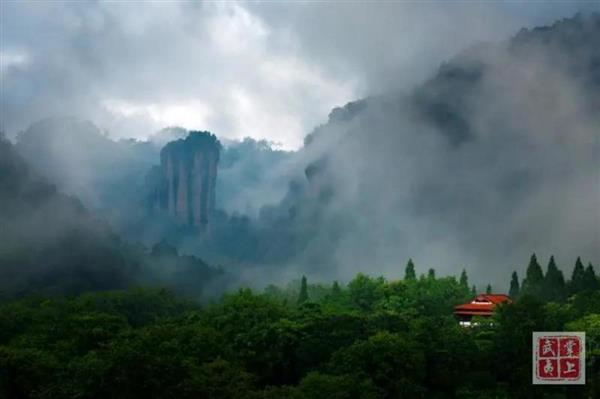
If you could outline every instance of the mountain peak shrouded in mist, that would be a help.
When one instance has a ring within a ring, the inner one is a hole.
[[[549,27],[523,31],[507,42],[480,44],[464,51],[441,66],[436,74],[407,94],[392,92],[349,103],[333,111],[327,123],[318,127],[307,137],[306,147],[299,152],[307,165],[307,176],[326,190],[326,202],[322,196],[314,196],[314,184],[308,183],[305,191],[284,203],[278,215],[286,215],[286,208],[294,216],[287,219],[291,231],[302,231],[312,238],[304,241],[295,262],[310,264],[314,273],[360,271],[365,265],[376,264],[382,272],[393,273],[405,258],[414,257],[421,263],[441,265],[441,271],[450,273],[464,263],[475,278],[493,275],[503,279],[507,269],[538,247],[542,253],[558,252],[552,248],[570,247],[567,260],[582,252],[597,259],[600,239],[598,213],[600,194],[596,183],[599,151],[597,137],[600,118],[595,110],[600,94],[598,75],[600,71],[600,26],[598,13],[564,20]]]
[[[203,233],[208,231],[215,208],[215,198],[217,178],[217,168],[219,160],[221,145],[215,136],[207,132],[192,132],[186,138],[170,142],[162,148],[160,156],[161,162],[161,168],[152,170],[160,175],[151,180],[156,180],[157,187],[153,189],[152,207],[165,210],[183,226],[192,226]]]
[[[135,201],[135,192],[143,188],[143,176],[153,164],[159,152],[159,148],[148,142],[124,139],[116,141],[107,136],[93,122],[74,117],[63,117],[57,116],[34,123],[24,131],[19,133],[16,139],[16,149],[30,165],[35,172],[51,181],[62,192],[79,197],[88,208],[101,209],[119,207],[126,203]]]
[[[84,208],[78,200],[58,193],[55,187],[36,177],[7,140],[0,139],[0,196],[2,228],[0,234],[2,253],[0,257],[1,267],[0,290],[13,295],[21,295],[31,290],[40,290],[48,292],[78,292],[94,288],[99,289],[122,288],[128,283],[132,266],[112,251],[121,245],[104,225],[97,222]]]
[[[63,194],[32,171],[10,142],[0,135],[0,219],[2,227],[0,231],[0,292],[4,295],[20,297],[35,292],[49,295],[72,294],[88,291],[120,289],[142,284],[167,286],[174,290],[198,297],[206,290],[208,282],[218,277],[223,272],[209,266],[200,259],[193,257],[179,257],[177,252],[169,254],[150,252],[142,246],[125,242],[104,222],[98,219],[84,207],[78,199]]]
[[[153,134],[149,136],[148,142],[149,141],[158,146],[162,148],[164,146],[169,142],[185,138],[189,132],[184,128],[174,126],[176,127],[170,127],[164,128]]]
[[[465,266],[474,280],[504,279],[529,252],[559,253],[567,259],[583,253],[592,260],[597,259],[598,221],[594,216],[600,199],[594,182],[598,154],[596,105],[600,99],[598,84],[598,14],[591,14],[563,20],[548,27],[523,30],[505,42],[476,44],[444,62],[432,76],[408,91],[394,90],[352,101],[331,111],[326,121],[306,136],[304,147],[294,152],[277,150],[266,141],[249,139],[239,142],[224,140],[222,148],[215,136],[175,127],[162,129],[148,141],[110,139],[91,123],[59,118],[34,125],[17,138],[17,148],[34,168],[67,193],[81,197],[85,205],[98,210],[123,236],[152,245],[165,239],[184,253],[198,254],[212,263],[227,263],[242,282],[261,284],[264,279],[284,279],[300,270],[317,277],[343,279],[368,266],[381,274],[396,275],[398,266],[412,256],[420,265],[435,266],[439,273],[452,273]],[[210,234],[199,239],[197,232],[210,225]]]

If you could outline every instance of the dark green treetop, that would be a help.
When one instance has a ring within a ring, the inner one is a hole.
[[[468,289],[469,286],[468,281],[468,277],[465,269],[463,269],[461,273],[459,282],[461,286],[467,289]]]
[[[526,271],[526,276],[523,281],[521,293],[523,295],[531,295],[535,297],[541,297],[543,289],[543,283],[544,277],[542,269],[537,260],[535,253],[531,257],[528,267]]]
[[[428,271],[427,278],[430,279],[435,279],[435,269],[431,268]]]
[[[299,305],[304,303],[309,300],[308,299],[308,295],[307,280],[305,276],[302,276],[300,291],[297,302]]]
[[[566,298],[566,286],[563,274],[557,267],[553,256],[551,256],[548,265],[546,274],[544,278],[543,291],[543,297],[548,301],[552,301],[563,302]]]
[[[590,263],[589,263],[585,270],[585,289],[588,290],[596,290],[600,288],[600,284],[599,283],[594,269],[592,264]]]
[[[492,294],[492,288],[491,284],[488,283],[488,284],[486,288],[486,294]]]
[[[516,271],[513,271],[511,278],[509,293],[509,296],[514,299],[518,297],[520,289],[519,281],[518,276]]]
[[[405,275],[404,279],[408,281],[412,281],[416,280],[416,276],[415,267],[413,262],[412,259],[409,259],[406,266],[405,271]]]
[[[571,295],[577,293],[586,289],[586,279],[585,270],[582,262],[580,257],[578,257],[575,266],[573,270],[571,279],[570,284],[570,291],[569,289]]]

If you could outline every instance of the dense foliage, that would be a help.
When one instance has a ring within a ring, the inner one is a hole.
[[[600,392],[600,290],[581,290],[562,302],[546,302],[529,295],[522,296],[513,304],[501,305],[492,319],[471,328],[460,327],[452,315],[453,306],[471,298],[466,272],[459,281],[453,277],[436,278],[434,272],[424,276],[397,281],[388,281],[359,274],[344,288],[336,282],[330,285],[308,284],[306,277],[283,288],[270,285],[261,295],[246,288],[226,295],[219,301],[203,306],[183,300],[164,290],[135,290],[88,294],[65,298],[30,297],[0,304],[0,396],[14,398],[330,398],[543,398],[597,397]],[[531,386],[531,331],[570,330],[586,332],[588,345],[587,383],[585,387]]]

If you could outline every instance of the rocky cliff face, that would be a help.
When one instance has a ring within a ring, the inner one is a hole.
[[[153,207],[167,211],[181,225],[197,228],[201,232],[206,232],[215,206],[215,189],[220,149],[220,144],[215,136],[207,132],[191,132],[186,138],[170,142],[161,151],[161,166],[153,171],[154,184],[150,183],[156,188],[153,194]]]

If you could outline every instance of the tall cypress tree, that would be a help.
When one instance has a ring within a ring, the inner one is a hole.
[[[544,278],[542,269],[537,260],[535,253],[531,257],[528,267],[526,271],[526,277],[523,281],[521,293],[523,295],[530,295],[538,298],[542,298],[543,282]]]
[[[588,290],[596,290],[600,288],[598,280],[594,269],[591,263],[589,263],[585,270],[585,289]]]
[[[300,291],[297,302],[299,305],[305,303],[308,299],[308,297],[307,280],[305,276],[303,276],[301,282],[301,286]]]
[[[553,256],[551,256],[548,265],[546,274],[544,278],[543,291],[543,298],[547,301],[552,301],[563,302],[566,298],[566,287],[564,277],[562,272],[557,267]]]
[[[488,283],[488,284],[486,288],[486,294],[492,294],[492,288],[491,284]]]
[[[459,282],[460,286],[466,290],[469,290],[468,277],[465,269],[462,269]]]
[[[412,259],[409,259],[406,266],[405,271],[405,275],[404,279],[408,281],[412,281],[416,280],[416,276],[415,267],[413,262]]]
[[[516,299],[518,297],[520,288],[518,276],[516,271],[513,271],[511,278],[509,293],[509,295],[512,299]]]
[[[586,289],[586,279],[585,270],[580,258],[578,257],[573,271],[569,287],[570,294],[572,295],[582,291]]]
[[[477,294],[477,290],[475,285],[473,285],[471,289],[471,294],[474,296],[478,295]]]

